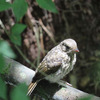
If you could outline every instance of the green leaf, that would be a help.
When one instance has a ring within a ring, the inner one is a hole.
[[[13,2],[12,7],[14,13],[17,20],[18,21],[24,16],[27,10],[28,5],[27,4],[26,0],[14,0],[14,4]]]
[[[92,66],[91,65],[91,69],[90,67],[89,70],[90,78],[96,82],[99,82],[100,84],[100,61],[96,61],[98,62],[94,62]]]
[[[90,96],[84,97],[83,97],[77,100],[92,100],[93,96],[91,94]]]
[[[5,64],[4,59],[1,53],[0,56],[0,73],[4,72],[3,71],[4,65]]]
[[[0,0],[0,11],[3,11],[9,9],[11,6],[12,5],[4,0]]]
[[[6,86],[2,79],[0,77],[0,97],[5,100],[6,100]]]
[[[17,86],[16,86],[11,93],[11,100],[23,100],[21,99],[25,100],[29,100],[28,96],[26,96],[27,92],[27,86],[25,84],[21,84]]]
[[[8,43],[8,42],[1,40],[0,41],[0,54],[7,56],[11,58],[15,58],[16,57],[13,51],[10,47]]]
[[[26,27],[26,25],[20,24],[15,24],[11,29],[10,40],[15,44],[20,46],[21,44],[21,34],[24,30]]]
[[[54,13],[58,13],[58,12],[55,5],[52,1],[53,0],[36,0],[40,7],[46,10],[50,11]]]

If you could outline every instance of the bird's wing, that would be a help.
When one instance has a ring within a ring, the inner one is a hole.
[[[55,73],[59,68],[61,64],[60,62],[58,66],[48,67],[47,61],[43,61],[43,63],[42,61],[40,65],[39,65],[35,75],[33,79],[33,81],[36,81],[42,79],[46,76],[50,74]]]
[[[56,59],[53,59],[54,58],[50,59],[50,61],[49,61],[46,59],[41,62],[40,65],[38,66],[38,69],[36,70],[36,73],[35,76],[33,77],[32,82],[29,86],[27,95],[31,95],[32,91],[34,90],[35,87],[35,88],[38,82],[46,76],[50,74],[55,73],[58,70],[62,63],[62,58],[60,58],[58,59],[57,57]],[[52,64],[50,65],[50,63]],[[52,65],[52,66],[51,66]]]
[[[59,69],[62,64],[62,61],[66,59],[67,62],[68,57],[64,57],[66,56],[59,52],[55,52],[51,53],[47,54],[47,55],[43,60],[38,67],[36,71],[36,74],[34,78],[32,79],[36,81],[37,80],[41,79],[50,74],[54,73]]]
[[[64,54],[60,51],[52,50],[52,51],[48,53],[38,67],[36,71],[36,73],[32,80],[32,82],[29,87],[28,91],[28,95],[30,95],[36,86],[37,83],[46,76],[56,72],[62,65],[63,61],[65,63],[69,63],[67,62],[68,60],[68,56]]]

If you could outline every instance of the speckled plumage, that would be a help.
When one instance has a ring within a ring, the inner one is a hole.
[[[72,70],[74,65],[76,61],[76,53],[74,52],[78,52],[77,46],[76,42],[72,39],[67,39],[63,41],[58,45],[49,51],[40,64],[36,70],[36,73],[34,78],[33,78],[31,86],[29,86],[28,95],[30,95],[34,89],[37,83],[42,79],[44,78],[50,81],[51,82],[56,82],[63,78],[66,75]],[[45,73],[46,75],[41,74],[41,72]],[[35,86],[34,85],[35,82]]]

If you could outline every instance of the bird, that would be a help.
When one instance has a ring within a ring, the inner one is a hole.
[[[73,39],[70,38],[66,39],[61,42],[56,46],[49,51],[42,61],[36,69],[35,74],[35,75],[32,80],[32,81],[29,86],[28,89],[27,95],[30,96],[33,91],[37,85],[39,81],[40,82],[43,79],[45,79],[51,82],[51,83],[55,83],[62,79],[65,76],[72,70],[76,62],[76,53],[79,52],[79,49],[78,49],[76,41]]]

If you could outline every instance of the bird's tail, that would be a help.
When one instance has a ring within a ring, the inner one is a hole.
[[[29,85],[27,94],[29,97],[37,85],[38,82],[33,82],[35,83],[30,83],[30,85]]]

